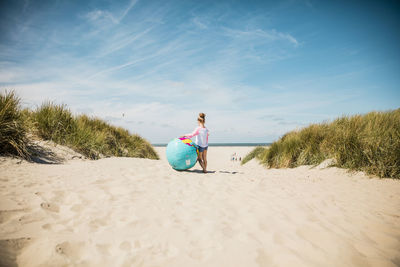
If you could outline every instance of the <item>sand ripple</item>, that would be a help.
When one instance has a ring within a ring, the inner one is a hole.
[[[159,161],[123,158],[109,158],[96,161],[76,160],[57,165],[0,162],[0,266],[163,266],[400,266],[400,181],[385,179],[370,179],[361,173],[349,174],[342,169],[301,167],[287,170],[265,170],[254,161],[243,167],[237,163],[229,161],[229,155],[235,152],[244,155],[249,148],[228,148],[210,148],[209,166],[211,173],[203,175],[198,167],[189,172],[176,172],[170,168],[164,158]]]

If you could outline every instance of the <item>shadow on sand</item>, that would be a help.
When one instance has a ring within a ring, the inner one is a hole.
[[[219,173],[232,174],[237,174],[240,172],[232,171],[233,172],[227,171],[219,171]]]
[[[59,164],[63,163],[64,159],[58,156],[52,151],[51,150],[38,145],[32,144],[29,148],[31,155],[31,159],[30,161],[41,164]]]
[[[192,170],[183,170],[180,172],[188,172],[195,173],[204,174],[202,170],[196,169]],[[219,173],[230,174],[240,174],[240,172],[234,171],[220,171],[222,170],[218,171]],[[216,173],[216,171],[207,171],[207,173]]]
[[[201,170],[194,169],[196,170],[184,170],[181,172],[187,172],[196,173],[203,174],[205,173]],[[214,173],[217,171],[207,171],[207,173]]]

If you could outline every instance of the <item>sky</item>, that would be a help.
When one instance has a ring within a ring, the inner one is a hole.
[[[286,132],[304,127],[309,124],[332,120],[340,116],[395,109],[400,107],[400,1],[324,1],[302,0],[268,1],[193,1],[189,0],[173,1],[132,0],[120,1],[84,1],[58,0],[24,1],[14,0],[0,2],[0,91],[13,90],[21,97],[23,106],[35,109],[46,100],[67,105],[74,114],[86,114],[103,119],[114,125],[122,126],[154,143],[166,143],[175,137],[191,132],[197,125],[198,112],[206,112],[206,125],[210,131],[210,142],[273,142]]]

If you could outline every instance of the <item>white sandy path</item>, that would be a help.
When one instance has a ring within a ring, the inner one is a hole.
[[[388,179],[370,179],[361,174],[350,175],[343,170],[335,168],[322,169],[304,167],[282,170],[267,170],[253,161],[243,167],[228,160],[233,151],[243,155],[252,148],[224,147],[210,147],[209,152],[209,168],[213,173],[201,174],[197,165],[192,172],[176,172],[169,167],[164,156],[165,148],[157,148],[162,157],[160,161],[125,158],[109,158],[96,161],[74,160],[58,165],[35,164],[24,162],[16,165],[15,160],[3,160],[0,165],[0,265],[11,265],[17,263],[21,266],[123,266],[395,266],[400,264],[400,181]]]

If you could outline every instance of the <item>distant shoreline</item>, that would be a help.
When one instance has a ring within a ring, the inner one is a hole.
[[[250,146],[250,147],[254,146],[268,146],[272,144],[273,143],[210,143],[209,146],[222,147],[235,147],[235,146],[239,147],[243,147]],[[165,147],[167,146],[166,142],[165,144],[152,144],[152,146],[157,147]]]

